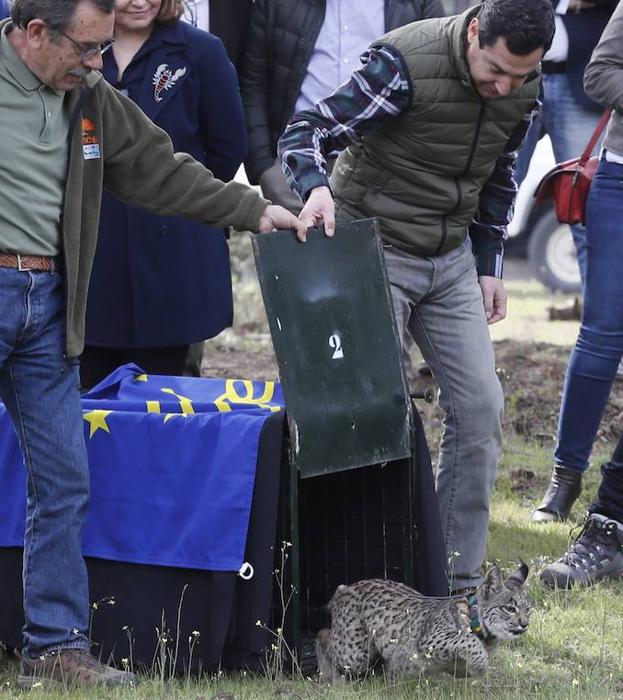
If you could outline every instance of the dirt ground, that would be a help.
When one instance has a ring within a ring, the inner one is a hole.
[[[543,439],[549,442],[555,436],[561,394],[568,357],[568,348],[542,343],[529,343],[506,340],[495,344],[498,373],[505,391],[507,419],[518,434],[530,439]],[[607,442],[618,439],[623,423],[623,398],[620,391],[621,379],[616,380],[597,438]]]

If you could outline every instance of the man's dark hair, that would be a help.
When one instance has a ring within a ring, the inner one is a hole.
[[[550,47],[553,39],[555,28],[555,22],[552,4],[549,0],[485,0],[477,16],[479,23],[479,43],[481,48],[494,45],[501,36],[505,40],[508,50],[514,55],[526,55],[540,48],[546,52]]]
[[[78,5],[82,2],[89,2],[98,9],[109,15],[114,9],[115,0],[13,0],[11,11],[11,17],[14,24],[24,30],[32,20],[37,19],[43,20],[53,32],[58,33],[66,31],[71,25]]]

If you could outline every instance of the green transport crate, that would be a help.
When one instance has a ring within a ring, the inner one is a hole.
[[[326,605],[337,585],[375,576],[402,581],[434,596],[447,593],[444,549],[428,451],[421,422],[408,390],[376,219],[339,224],[333,238],[326,237],[322,229],[309,229],[307,243],[300,243],[290,230],[253,237],[255,260],[284,393],[289,434],[284,442],[276,555],[278,578],[275,613],[278,619],[282,587],[286,597],[293,591],[286,617],[286,638],[296,651],[304,672],[312,669],[315,661],[314,634],[328,622]],[[287,564],[281,569],[281,547],[287,541]]]

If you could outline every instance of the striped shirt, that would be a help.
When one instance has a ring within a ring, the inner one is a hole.
[[[407,110],[412,103],[411,85],[400,55],[390,47],[384,46],[368,50],[361,56],[362,67],[353,73],[350,79],[330,96],[317,102],[314,109],[301,112],[293,116],[279,142],[278,150],[284,172],[290,185],[305,201],[314,187],[328,186],[327,159],[360,140],[364,135],[378,129]],[[517,154],[535,113],[541,103],[538,99],[534,111],[527,113],[511,135],[488,180],[481,190],[478,210],[469,230],[477,260],[478,274],[502,277],[502,263],[508,224],[512,216],[517,187],[514,178],[514,167]]]

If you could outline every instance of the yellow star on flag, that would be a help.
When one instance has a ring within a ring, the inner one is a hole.
[[[83,414],[83,419],[90,424],[90,429],[89,438],[92,438],[95,433],[100,429],[110,433],[110,429],[106,422],[106,418],[113,412],[109,410],[94,410]]]

